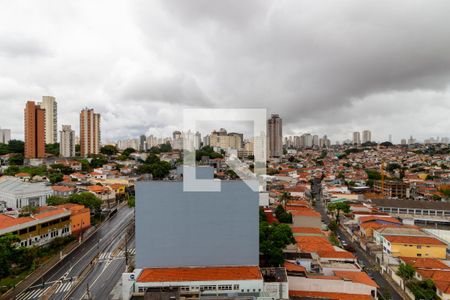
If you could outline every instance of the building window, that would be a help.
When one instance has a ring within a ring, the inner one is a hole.
[[[417,245],[417,249],[421,249],[423,247],[421,245]]]
[[[422,255],[423,254],[417,253],[417,257],[421,257]]]
[[[238,284],[233,286],[233,290],[239,290],[239,285]]]

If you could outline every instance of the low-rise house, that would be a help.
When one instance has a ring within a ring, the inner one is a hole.
[[[67,203],[66,204],[58,205],[59,208],[63,208],[71,212],[70,219],[71,227],[71,231],[72,235],[77,236],[81,234],[91,227],[90,216],[90,209],[79,204]]]
[[[317,212],[309,208],[303,208],[299,207],[294,210],[289,210],[288,212],[292,214],[293,226],[296,227],[303,227],[322,228],[322,224],[321,217],[320,213]]]
[[[52,207],[46,207],[37,211],[38,212],[29,216],[20,217],[7,214],[0,214],[0,236],[10,233],[15,235],[21,240],[17,243],[22,247],[40,246],[48,243],[58,237],[64,237],[71,234],[71,226],[70,221],[71,211],[64,208]]]
[[[445,259],[446,257],[447,244],[443,242],[436,238],[428,236],[397,236],[387,235],[389,236],[384,236],[383,251],[395,257],[403,256],[404,257],[421,257],[434,258]]]
[[[102,210],[106,210],[114,208],[117,204],[116,197],[114,190],[107,186],[95,185],[91,185],[93,186],[88,186],[86,187],[87,191],[88,191],[94,194],[100,199],[102,200],[102,204],[101,208]]]
[[[365,299],[370,300],[377,299],[377,290],[379,287],[366,273],[359,271],[335,271],[333,275],[329,276],[317,275],[308,275],[306,278],[300,277],[289,276],[289,293],[290,297],[302,297],[305,299],[312,299],[316,298],[321,299],[340,299],[344,300],[355,299]]]
[[[383,242],[383,236],[391,235],[392,236],[397,236],[395,235],[404,236],[404,235],[411,236],[428,236],[428,234],[422,231],[414,226],[401,226],[397,227],[388,227],[374,228],[373,231],[373,240],[377,245],[381,245]]]
[[[63,197],[67,197],[75,193],[75,188],[73,187],[62,185],[54,185],[51,187],[53,191],[53,195],[56,196]]]
[[[155,268],[135,269],[134,273],[127,273],[123,274],[123,299],[129,299],[132,294],[145,296],[156,290],[161,290],[166,287],[172,287],[177,291],[179,296],[188,295],[200,297],[213,296],[244,295],[253,296],[258,295],[264,291],[264,280],[260,269],[256,266],[224,266],[222,267],[185,267],[163,268]]]

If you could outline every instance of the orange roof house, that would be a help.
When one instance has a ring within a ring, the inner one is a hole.
[[[192,281],[217,281],[240,280],[262,280],[262,275],[258,266],[237,266],[235,267],[185,267],[163,268],[147,268],[142,271],[137,280],[139,282],[169,282]]]

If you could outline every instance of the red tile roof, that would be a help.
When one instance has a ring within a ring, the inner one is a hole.
[[[330,243],[327,238],[315,236],[296,236],[295,239],[297,243],[298,248],[303,252],[309,253],[323,251],[334,251],[334,248]]]
[[[188,267],[166,268],[147,268],[142,271],[137,281],[140,282],[168,282],[191,281],[205,281],[238,280],[262,280],[262,276],[259,267],[255,266],[238,266],[236,267]]]
[[[345,251],[320,251],[316,253],[322,258],[328,258],[347,259],[355,259],[355,257],[351,252]]]
[[[319,217],[319,218],[321,217],[320,213],[317,212],[309,208],[302,208],[304,209],[287,210],[294,216],[304,216]]]
[[[407,264],[411,264],[414,268],[419,269],[433,269],[450,270],[450,267],[440,260],[439,259],[431,258],[418,258],[404,257],[400,257],[398,258],[402,260]]]
[[[389,242],[399,244],[415,244],[434,245],[439,245],[446,246],[447,244],[435,238],[426,236],[390,236],[388,235],[383,237],[389,241]]]
[[[72,187],[63,186],[57,185],[51,186],[52,190],[59,192],[67,192],[74,191],[74,188]]]
[[[28,222],[35,220],[34,219],[30,217],[22,217],[16,218],[8,215],[2,214],[0,214],[0,229],[3,229],[21,224]]]
[[[374,299],[369,295],[340,293],[324,292],[302,291],[293,291],[289,290],[289,296],[292,297],[306,297],[319,299],[334,300],[370,300]]]
[[[419,269],[415,271],[420,274],[423,279],[431,279],[434,281],[436,280],[450,282],[450,271],[442,270],[431,270]]]
[[[291,229],[293,233],[298,233],[315,234],[320,234],[324,235],[323,231],[321,229],[312,227],[292,227]]]
[[[388,216],[384,217],[385,216],[366,216],[364,217],[360,217],[359,220],[360,224],[363,223],[371,221],[377,221],[375,220],[381,221],[394,223],[398,224],[402,224],[401,223],[398,219]]]
[[[296,272],[305,272],[306,274],[306,268],[304,267],[303,266],[288,262],[285,262],[284,265],[287,271]]]
[[[344,271],[334,271],[335,275],[341,278],[341,279],[350,280],[353,282],[359,283],[375,287],[379,287],[376,282],[375,282],[364,272]]]

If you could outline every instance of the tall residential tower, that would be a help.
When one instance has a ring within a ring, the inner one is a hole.
[[[25,151],[24,155],[26,159],[39,158],[43,158],[45,155],[45,110],[38,105],[36,105],[34,101],[28,101],[25,108],[24,113],[24,127],[25,147]]]
[[[270,119],[268,121],[267,125],[268,147],[269,157],[281,157],[283,153],[283,145],[282,124],[282,120],[278,114],[272,114]]]
[[[45,144],[52,144],[57,143],[58,139],[57,138],[57,103],[54,97],[50,96],[42,96],[42,102],[37,103],[41,108],[45,110]]]
[[[369,130],[365,130],[363,131],[362,132],[362,142],[364,143],[371,142],[371,131]]]
[[[60,132],[60,156],[65,157],[74,157],[75,155],[75,131],[71,129],[71,125],[62,125],[62,129]]]
[[[94,110],[86,108],[81,111],[80,116],[80,150],[82,158],[92,154],[98,154],[100,150],[100,142],[101,138],[100,127],[100,114],[94,112]]]

